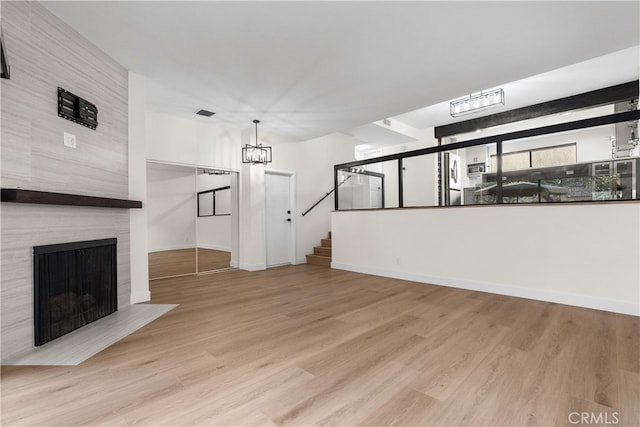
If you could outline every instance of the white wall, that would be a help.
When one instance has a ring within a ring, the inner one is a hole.
[[[338,212],[332,214],[333,244],[333,267],[383,276],[555,302],[622,313],[639,315],[640,204],[632,203],[614,204],[503,206]]]
[[[264,229],[264,166],[259,165],[253,166],[244,164],[240,173],[239,222],[239,268],[251,271],[262,270],[266,268]]]
[[[403,160],[403,203],[404,207],[421,206],[436,206],[438,201],[437,194],[437,155],[432,155],[412,157]]]
[[[210,119],[210,123],[202,121],[198,116],[191,120],[155,112],[147,112],[146,121],[147,145],[147,159],[165,162],[238,170],[240,166],[240,131],[231,131],[215,124],[215,119]]]
[[[199,217],[197,220],[197,246],[200,248],[217,250],[231,252],[231,218],[230,214],[225,216],[219,216]]]
[[[148,249],[147,211],[146,142],[146,79],[142,76],[129,71],[128,76],[128,133],[129,199],[142,201],[142,208],[130,210],[131,250],[131,303],[145,302],[150,300],[148,265]]]
[[[147,207],[148,229],[148,251],[152,252],[188,248],[194,248],[196,244],[196,195],[195,168],[149,163],[147,169]]]

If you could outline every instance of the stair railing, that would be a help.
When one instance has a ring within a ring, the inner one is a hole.
[[[307,214],[324,200],[336,190],[336,188],[334,188],[330,190],[332,191],[327,192],[324,196],[309,208],[309,209],[302,213],[302,216],[305,216]],[[337,187],[339,188],[342,185],[352,177],[352,175],[348,175],[345,180],[339,183]]]

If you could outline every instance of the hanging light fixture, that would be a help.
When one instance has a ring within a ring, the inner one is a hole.
[[[505,101],[504,92],[502,88],[499,88],[488,91],[483,91],[478,94],[472,95],[459,99],[450,102],[450,113],[452,117],[456,117],[475,112],[499,105],[504,105]]]
[[[253,120],[255,127],[256,131],[255,146],[247,144],[242,149],[242,163],[259,164],[266,164],[272,162],[272,146],[262,146],[258,141],[258,126],[259,120]]]

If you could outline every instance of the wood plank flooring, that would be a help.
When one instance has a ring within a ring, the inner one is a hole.
[[[196,273],[196,265],[198,272],[204,272],[223,269],[230,268],[231,252],[199,248],[196,255],[196,248],[183,249],[163,251],[149,253],[149,276],[150,280],[171,277]]]
[[[203,272],[230,268],[231,258],[231,253],[227,251],[214,250],[210,249],[198,248],[198,271]]]
[[[196,248],[188,248],[186,249],[180,249],[154,252],[148,253],[149,271],[149,280],[167,277],[190,274],[196,274]]]
[[[555,304],[427,285],[300,264],[257,272],[231,271],[206,275],[152,281],[152,301],[156,303],[179,303],[179,307],[76,367],[2,367],[2,425],[99,425],[103,426],[210,425],[227,426],[304,425],[565,426],[571,412],[588,412],[628,426],[640,426],[639,318]]]

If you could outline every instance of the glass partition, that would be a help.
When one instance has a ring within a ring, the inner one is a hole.
[[[637,101],[626,101],[599,107],[556,114],[533,120],[526,126],[526,121],[484,129],[475,133],[489,135],[470,139],[470,133],[441,139],[442,145],[334,166],[338,198],[335,206],[338,210],[356,209],[505,204],[587,202],[638,199],[637,173],[640,169],[640,146],[638,136],[638,118]],[[514,128],[512,132],[500,134],[497,130],[502,126]]]
[[[496,167],[490,160],[497,151],[497,143],[491,143],[482,145],[469,147],[446,151],[441,154],[441,193],[440,198],[442,206],[451,206],[485,204],[496,203],[497,198],[495,182],[487,184],[485,180],[485,176],[489,176]]]
[[[384,181],[384,174],[379,172],[370,171],[364,168],[350,168],[339,170],[337,175],[338,183],[338,203],[339,209],[377,209],[385,207]],[[375,165],[372,165],[371,169],[375,169]]]
[[[606,125],[503,142],[502,171],[503,203],[583,202],[609,200],[627,200],[636,198],[635,179],[638,159],[635,147],[621,159],[616,148],[620,146],[621,133],[615,124]],[[484,178],[486,183],[496,183],[496,174],[487,174]],[[492,164],[496,163],[496,157],[492,155]]]
[[[425,155],[406,158],[402,160],[403,182],[403,207],[411,207],[438,206],[438,154]]]

